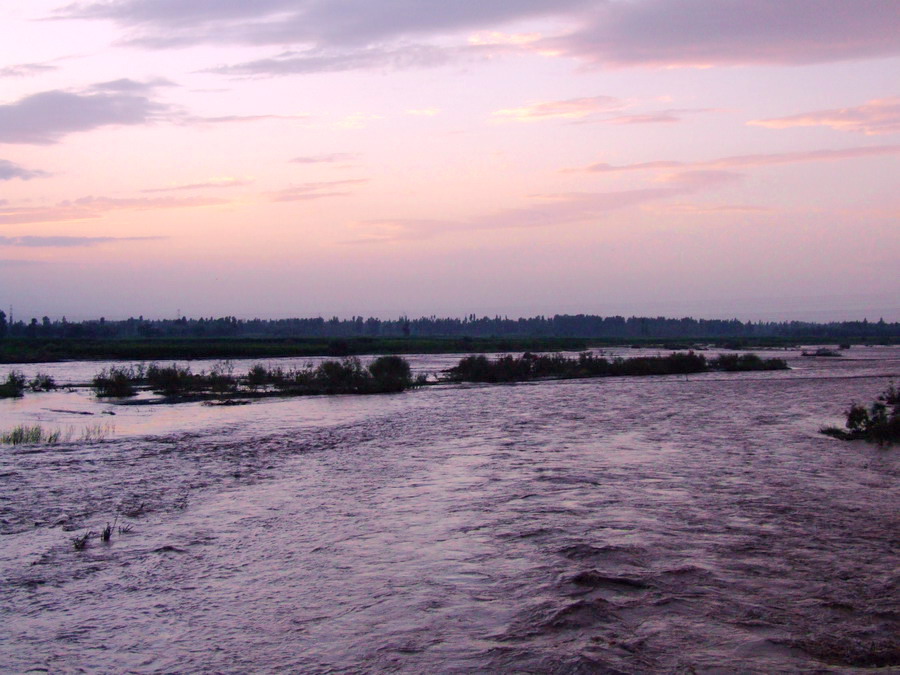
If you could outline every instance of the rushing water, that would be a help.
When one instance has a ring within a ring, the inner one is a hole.
[[[869,401],[900,373],[898,348],[855,348],[843,359],[806,359],[790,354],[791,372],[580,380],[500,386],[439,385],[397,395],[267,400],[236,408],[182,407],[113,408],[80,394],[39,394],[0,409],[0,420],[60,420],[52,410],[114,411],[117,433],[108,440],[0,450],[0,670],[120,672],[798,672],[900,665],[898,593],[898,451],[822,437],[819,426],[839,423],[850,400]],[[76,551],[71,538],[112,521],[131,529]],[[421,358],[419,370],[437,369],[446,360]]]

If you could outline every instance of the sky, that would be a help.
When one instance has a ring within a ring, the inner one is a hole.
[[[234,315],[239,317],[531,315],[565,313],[684,316],[754,320],[900,319],[900,0],[167,0],[31,0],[0,4],[0,307],[16,316],[71,319]]]

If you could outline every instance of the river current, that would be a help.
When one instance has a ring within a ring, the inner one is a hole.
[[[819,427],[840,423],[851,401],[869,402],[900,374],[900,348],[855,347],[840,358],[807,358],[788,352],[791,371],[535,382],[513,385],[435,385],[397,395],[318,397],[259,401],[232,409],[199,405],[117,407],[80,393],[33,394],[18,402],[0,401],[0,422],[65,424],[68,418],[115,420],[116,432],[104,439],[47,446],[0,446],[0,664],[2,672],[287,672],[320,673],[524,672],[528,673],[861,672],[873,667],[900,668],[899,451],[822,436]],[[74,549],[73,537],[114,524],[110,542],[93,537],[82,551]],[[66,373],[75,382],[96,363],[27,367]],[[419,357],[418,372],[447,367],[449,357]]]

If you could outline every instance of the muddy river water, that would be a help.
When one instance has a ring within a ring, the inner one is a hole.
[[[84,391],[26,395],[21,401],[0,401],[0,422],[58,425],[114,420],[115,432],[102,440],[0,448],[0,672],[227,672],[369,673],[492,672],[563,673],[867,671],[870,667],[900,668],[898,576],[900,450],[834,440],[817,433],[822,425],[839,424],[850,401],[869,402],[900,374],[900,348],[854,347],[841,358],[806,358],[787,352],[791,371],[539,382],[514,385],[436,385],[396,395],[295,398],[221,409],[192,404],[124,408],[98,402]],[[48,365],[59,381],[86,381],[98,364]],[[93,537],[82,551],[74,549],[73,537],[100,529],[115,522],[110,542]],[[419,372],[449,366],[449,357],[418,357]]]

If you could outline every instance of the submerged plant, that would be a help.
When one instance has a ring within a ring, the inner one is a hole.
[[[94,531],[90,531],[79,536],[73,537],[72,542],[73,546],[76,551],[80,551],[85,549],[90,539],[94,535]]]
[[[97,423],[89,425],[83,428],[79,437],[79,441],[86,442],[92,442],[105,440],[115,432],[115,425],[110,422],[105,423]]]

